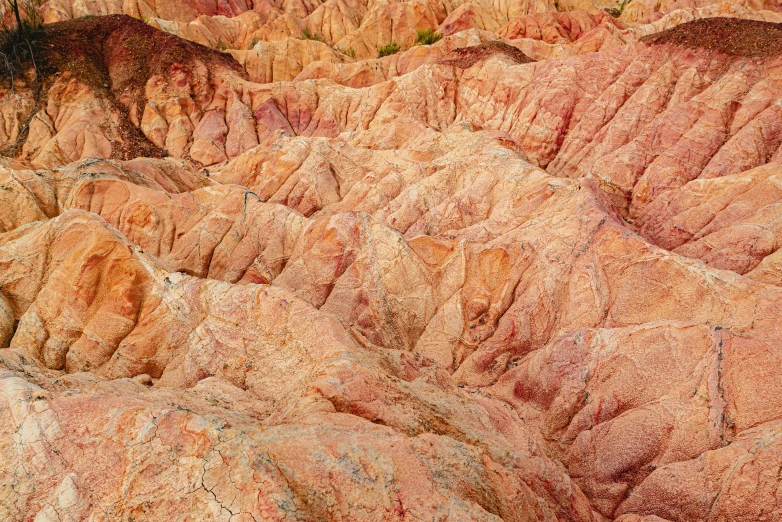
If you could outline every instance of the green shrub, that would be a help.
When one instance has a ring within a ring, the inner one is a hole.
[[[378,48],[378,57],[380,58],[398,53],[402,49],[396,41],[392,41],[392,42],[384,46]]]
[[[430,28],[423,30],[417,30],[416,44],[425,45],[430,45],[435,43],[443,37],[441,35]]]
[[[316,41],[323,42],[323,40],[321,36],[314,33],[311,33],[308,29],[304,29],[303,31],[303,35],[302,39],[305,40],[311,40]]]
[[[356,57],[356,52],[354,48],[350,47],[342,51],[347,56],[353,59],[357,58]]]

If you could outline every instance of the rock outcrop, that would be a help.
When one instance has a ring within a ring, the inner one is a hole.
[[[0,92],[0,518],[4,520],[392,520],[745,521],[782,519],[777,487],[782,442],[782,307],[782,80],[781,15],[760,4],[672,5],[552,3],[351,2],[73,3],[50,0],[39,8],[49,22],[31,44],[36,62],[16,61]],[[439,28],[442,40],[415,46],[416,29]],[[378,58],[376,46],[394,38],[401,52]]]

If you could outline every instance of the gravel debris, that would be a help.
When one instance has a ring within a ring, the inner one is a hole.
[[[520,64],[533,62],[533,60],[517,48],[496,40],[482,43],[476,46],[466,47],[455,49],[441,59],[436,63],[444,65],[449,65],[464,69],[471,67],[478,62],[486,59],[493,55],[502,54],[508,56],[516,62]]]
[[[765,58],[782,55],[782,24],[751,20],[731,18],[706,18],[685,23],[664,31],[643,37],[641,41],[651,44],[672,44],[678,46],[692,48],[702,48],[737,56]]]

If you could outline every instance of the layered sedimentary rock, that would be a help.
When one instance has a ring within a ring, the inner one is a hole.
[[[615,19],[612,5],[289,2],[278,4],[42,4],[47,21],[121,12],[142,17],[109,16],[49,24],[34,42],[37,62],[16,64],[19,75],[2,77],[0,187],[0,518],[12,520],[413,520],[532,520],[616,521],[775,520],[782,518],[777,489],[781,440],[782,243],[780,221],[782,142],[780,16],[765,5],[648,5],[633,1]],[[414,45],[416,29],[439,28],[444,38],[431,45]],[[402,52],[378,59],[375,47],[394,38]]]

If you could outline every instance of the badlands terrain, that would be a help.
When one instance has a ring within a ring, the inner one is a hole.
[[[711,3],[707,0],[48,0],[23,12],[46,23],[23,45],[4,46],[0,69],[0,521],[99,521],[773,521],[782,519],[782,5],[775,0]],[[428,46],[416,41],[426,28],[443,37]],[[400,51],[380,58],[378,49],[395,42]]]

